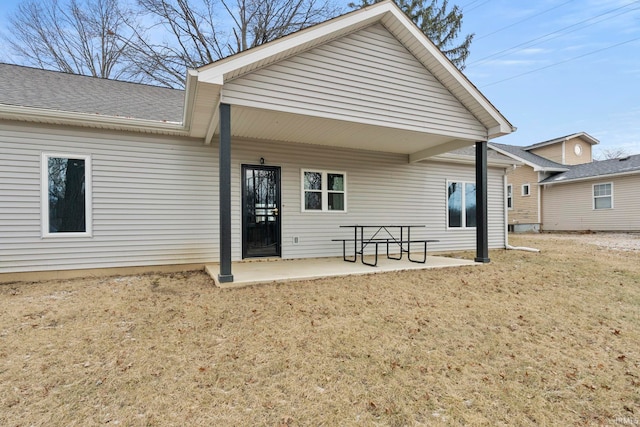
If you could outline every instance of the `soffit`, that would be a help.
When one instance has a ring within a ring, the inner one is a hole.
[[[411,154],[421,150],[433,148],[441,153],[460,147],[461,141],[450,137],[351,122],[279,112],[248,107],[231,107],[232,137],[237,138],[271,141],[300,142],[310,144],[332,146],[402,154]],[[471,145],[474,141],[464,141],[462,145]],[[449,146],[452,142],[456,146]]]

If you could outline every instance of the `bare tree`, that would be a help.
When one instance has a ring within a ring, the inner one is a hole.
[[[183,87],[187,68],[195,68],[227,56],[262,44],[335,16],[341,10],[331,4],[333,0],[24,0],[10,19],[10,35],[6,38],[13,54],[23,64],[42,68],[106,78],[124,79],[177,88]]]
[[[145,0],[138,0],[138,4],[147,17],[153,24],[144,33],[136,31],[134,62],[138,65],[140,74],[145,74],[148,79],[169,87],[183,87],[184,77],[187,68],[195,68],[222,58],[260,45],[330,18],[339,13],[339,9],[333,6],[330,0]],[[158,33],[162,30],[163,38],[154,37],[153,32]]]
[[[127,37],[114,37],[128,28],[123,19],[124,15],[117,0],[71,0],[65,3],[54,0],[49,1],[27,0],[19,5],[17,11],[9,20],[10,35],[6,37],[11,50],[24,64],[37,67],[104,78],[132,78],[131,71],[126,60],[128,45]]]
[[[612,148],[607,148],[601,149],[599,155],[597,156],[597,160],[606,160],[617,159],[629,156],[629,154],[627,150],[623,148],[618,148],[614,147]]]

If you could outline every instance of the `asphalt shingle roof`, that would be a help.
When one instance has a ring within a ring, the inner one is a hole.
[[[546,169],[567,170],[568,166],[557,163],[540,156],[527,151],[522,147],[511,145],[491,142],[490,145],[509,153],[525,161]]]
[[[604,176],[616,174],[635,172],[640,173],[640,155],[635,155],[624,158],[599,161],[572,166],[568,171],[550,177],[542,181],[543,184],[564,182],[573,180]]]
[[[0,104],[109,116],[171,122],[181,122],[183,118],[184,91],[134,83],[85,76],[0,63]]]

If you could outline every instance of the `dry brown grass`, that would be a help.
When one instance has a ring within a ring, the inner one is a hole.
[[[540,247],[543,252],[491,251],[492,263],[481,267],[383,274],[261,286],[227,291],[217,289],[202,272],[0,285],[0,426],[48,425],[300,425],[639,425],[640,415],[640,251],[615,251],[554,236],[512,237],[512,244]]]

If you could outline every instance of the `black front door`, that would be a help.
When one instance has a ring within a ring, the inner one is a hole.
[[[276,257],[281,255],[280,198],[280,167],[256,165],[242,165],[242,174],[243,258],[260,257]]]

